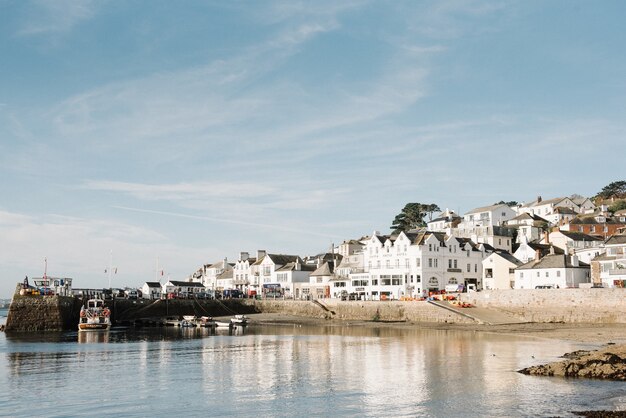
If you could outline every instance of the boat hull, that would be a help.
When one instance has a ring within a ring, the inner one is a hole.
[[[81,331],[106,331],[110,329],[110,324],[104,323],[82,323],[78,325],[78,330]]]

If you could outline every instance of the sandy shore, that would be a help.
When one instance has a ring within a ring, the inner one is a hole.
[[[270,325],[287,324],[322,326],[337,326],[382,327],[466,331],[516,335],[528,337],[551,339],[585,343],[605,344],[609,343],[620,344],[626,344],[626,324],[575,324],[553,323],[534,323],[499,325],[460,324],[436,323],[390,322],[356,321],[329,320],[270,313],[248,315],[254,323]]]

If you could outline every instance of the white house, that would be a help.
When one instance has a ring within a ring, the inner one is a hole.
[[[574,251],[598,246],[604,243],[603,238],[595,235],[588,235],[583,233],[559,230],[560,231],[554,231],[550,233],[546,241],[545,237],[539,242],[543,244],[551,244],[562,249],[569,254],[573,254]]]
[[[381,300],[388,299],[411,298],[423,296],[426,292],[443,290],[448,285],[471,285],[479,289],[482,284],[482,268],[478,268],[488,250],[486,245],[476,245],[468,239],[446,236],[444,233],[427,232],[409,233],[402,232],[396,236],[384,236],[376,232],[366,241],[363,253],[364,259],[364,268],[350,273],[346,286],[347,292],[354,294],[363,299]]]
[[[506,251],[495,251],[482,260],[483,278],[483,286],[485,290],[502,289],[510,289],[514,288],[515,280],[515,269],[523,264],[523,263]]]
[[[515,273],[515,289],[533,289],[545,287],[556,288],[577,288],[582,283],[590,283],[590,268],[588,264],[579,262],[577,256],[572,256],[557,254],[550,254],[538,260],[536,259],[516,268]]]
[[[233,265],[228,263],[226,256],[224,259],[218,262],[212,264],[208,264],[204,266],[204,270],[202,276],[201,282],[207,289],[220,290],[224,290],[218,286],[217,280],[218,276],[225,272],[225,271],[232,270]]]
[[[514,218],[517,214],[512,208],[505,204],[498,204],[484,207],[476,208],[464,214],[462,222],[458,226],[459,229],[466,229],[476,227],[483,227],[502,226],[507,221]]]
[[[526,263],[534,259],[538,256],[540,258],[550,254],[551,250],[556,254],[564,254],[564,250],[549,244],[541,244],[535,241],[530,242],[524,237],[523,237],[517,250],[513,254],[514,257],[519,260],[523,263]]]
[[[452,228],[456,228],[463,219],[454,212],[454,211],[447,209],[438,216],[438,217],[428,222],[427,223],[427,230],[434,232],[444,232],[449,234],[449,230]]]
[[[256,265],[258,265],[260,290],[265,295],[280,295],[288,297],[300,297],[300,294],[296,295],[293,283],[299,283],[308,282],[310,274],[316,268],[313,266],[305,265],[300,257],[296,255],[272,254],[266,254],[261,260],[257,260]]]
[[[246,294],[251,295],[255,295],[260,292],[259,287],[259,265],[255,263],[263,257],[267,253],[263,250],[257,250],[257,258],[250,257],[248,252],[241,252],[237,261],[233,267],[233,283],[236,288],[243,291]]]
[[[593,259],[591,263],[592,267],[592,274],[594,283],[600,284],[604,287],[626,287],[626,235],[623,234],[619,235],[615,235],[608,239],[604,245],[604,249],[605,253],[601,254]]]
[[[142,293],[142,298],[152,300],[160,299],[162,291],[161,282],[145,282],[141,289]]]
[[[552,214],[556,208],[568,208],[578,213],[580,210],[579,206],[568,197],[561,197],[545,200],[539,195],[536,200],[522,205],[517,208],[518,213],[528,213],[532,215],[538,215],[548,220],[548,216]]]
[[[177,296],[188,296],[202,292],[206,291],[206,288],[200,283],[196,282],[174,281],[170,280],[162,285],[162,295],[166,295],[173,294]]]
[[[533,215],[528,213],[522,213],[514,218],[506,221],[506,225],[510,227],[516,228],[518,232],[516,242],[521,243],[524,236],[528,242],[537,240],[542,236],[543,228],[549,225],[549,221],[537,215]]]
[[[337,298],[341,297],[341,293],[337,294],[331,295],[331,290],[338,290],[333,288],[334,268],[334,264],[331,260],[326,262],[320,263],[319,267],[312,272],[310,274],[308,283],[303,283],[299,286],[301,290],[298,295],[302,298],[307,298],[320,299],[333,297]]]

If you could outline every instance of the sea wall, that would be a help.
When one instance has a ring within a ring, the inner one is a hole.
[[[473,320],[451,312],[423,301],[398,302],[350,301],[343,301],[327,299],[317,303],[312,301],[272,300],[257,300],[248,302],[254,304],[255,311],[267,313],[281,313],[290,315],[319,318],[346,320],[367,320],[423,322],[456,323],[476,323]]]
[[[461,299],[480,307],[497,309],[517,316],[521,319],[531,322],[599,323],[626,323],[626,289],[614,288],[594,288],[590,289],[542,289],[492,290],[462,294]]]
[[[59,296],[23,296],[15,294],[9,308],[5,329],[7,332],[14,331],[58,331],[77,327],[80,309],[80,302],[73,297]]]

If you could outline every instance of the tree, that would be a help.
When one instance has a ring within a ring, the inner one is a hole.
[[[429,219],[432,220],[432,212],[440,211],[439,207],[435,204],[407,203],[400,213],[393,219],[393,225],[390,227],[395,235],[403,231],[408,231],[415,228],[427,226],[424,220],[425,215],[429,215]]]
[[[626,181],[615,181],[606,186],[598,193],[596,197],[603,199],[608,199],[613,197],[618,198],[626,198]]]
[[[517,206],[518,204],[518,202],[516,201],[510,201],[506,202],[502,200],[493,204],[495,205],[504,204],[510,207]]]
[[[620,211],[626,209],[626,200],[620,200],[616,202],[608,208],[610,212],[614,213],[618,211]]]

